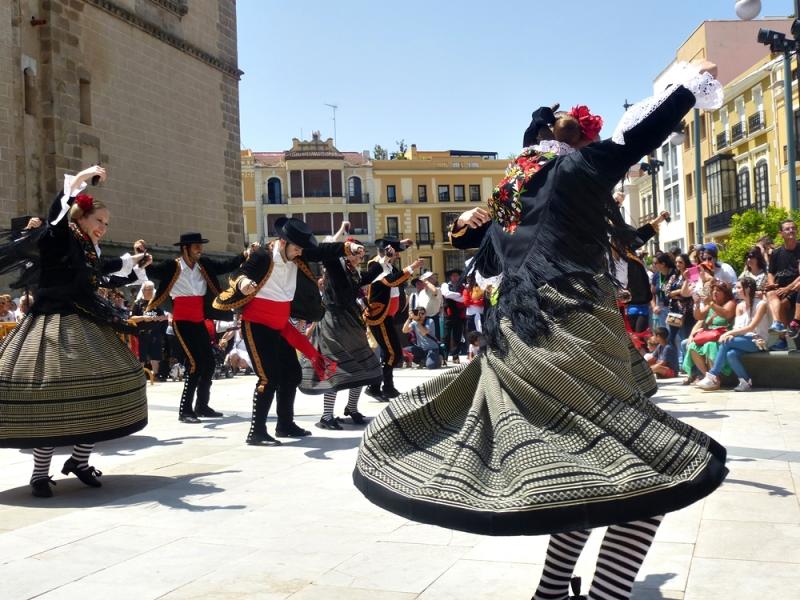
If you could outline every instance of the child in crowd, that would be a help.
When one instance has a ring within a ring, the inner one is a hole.
[[[669,335],[667,328],[661,327],[657,327],[653,338],[656,344],[652,357],[648,361],[653,372],[658,379],[676,377],[678,370],[678,355],[675,346],[668,343]]]
[[[483,353],[483,351],[486,345],[486,340],[484,335],[477,331],[473,331],[468,334],[469,349],[468,347],[468,361],[470,361]]]

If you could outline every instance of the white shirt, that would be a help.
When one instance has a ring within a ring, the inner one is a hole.
[[[442,302],[442,297],[440,293],[433,295],[427,287],[427,286],[417,293],[417,307],[425,308],[427,315],[438,315],[440,311]]]
[[[715,268],[715,278],[729,285],[733,289],[737,280],[737,276],[735,270],[727,263],[720,262],[718,267]]]
[[[194,268],[189,267],[182,257],[178,260],[178,267],[181,271],[175,283],[170,291],[171,298],[193,296],[205,296],[207,289],[207,285],[198,263],[195,263]]]
[[[464,300],[462,294],[458,292],[450,290],[450,283],[445,283],[441,285],[440,294],[445,298],[459,302],[463,304]]]
[[[272,257],[273,263],[272,271],[268,280],[257,292],[256,297],[281,302],[292,301],[295,295],[297,280],[297,267],[293,261],[284,261],[281,255],[279,244],[275,243],[273,247]]]

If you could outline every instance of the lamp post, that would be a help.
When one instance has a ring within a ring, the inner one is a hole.
[[[794,0],[794,19],[791,29],[791,34],[794,39],[787,39],[785,34],[771,30],[759,29],[757,37],[758,42],[768,46],[773,53],[782,53],[784,57],[784,94],[786,118],[787,142],[787,174],[789,186],[790,210],[798,210],[798,198],[796,168],[796,154],[797,134],[795,126],[792,93],[792,76],[791,61],[792,51],[798,58],[798,65],[800,65],[800,0]],[[759,15],[761,8],[761,0],[738,0],[735,5],[737,16],[744,20],[751,20]],[[798,68],[798,86],[800,86],[800,68]]]
[[[640,164],[641,169],[646,173],[650,174],[651,178],[652,198],[652,212],[654,219],[658,214],[658,184],[657,175],[660,169],[664,165],[663,161],[656,159],[654,155],[648,155],[648,162]],[[655,249],[659,249],[660,245],[658,230],[657,229],[654,238]]]
[[[693,112],[694,119],[693,124],[694,150],[695,174],[695,179],[694,183],[695,187],[696,226],[695,231],[696,235],[695,244],[703,244],[704,238],[703,212],[702,195],[702,161],[700,145],[700,138],[701,128],[700,123],[701,115],[700,110],[695,108]]]

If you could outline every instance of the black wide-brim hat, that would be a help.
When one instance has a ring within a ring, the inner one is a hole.
[[[318,242],[309,226],[301,220],[294,218],[281,217],[275,221],[274,227],[279,237],[304,249],[318,246]]]
[[[181,234],[179,242],[172,244],[175,246],[181,246],[193,244],[205,244],[209,242],[209,240],[202,237],[201,233],[195,232],[190,232]]]
[[[406,247],[399,239],[392,237],[387,237],[383,238],[375,239],[375,244],[379,250],[384,250],[389,247],[392,247],[395,251],[399,252],[404,251]]]

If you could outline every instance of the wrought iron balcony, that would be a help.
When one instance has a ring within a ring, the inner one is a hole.
[[[356,194],[348,196],[347,201],[350,204],[369,204],[369,193],[362,193],[360,194]]]
[[[752,208],[752,206],[745,206],[741,207],[738,207],[715,214],[709,216],[705,218],[705,230],[708,232],[714,232],[723,230],[729,228],[731,225],[731,220],[734,215],[742,213]]]
[[[285,194],[281,195],[276,195],[262,194],[262,204],[273,204],[271,205],[288,204],[288,199]]]
[[[435,236],[433,232],[422,232],[416,234],[416,242],[417,248],[423,245],[427,245],[433,248],[435,241]]]
[[[763,111],[759,111],[749,116],[748,121],[748,129],[750,135],[757,131],[765,127],[765,120]]]
[[[739,122],[732,125],[731,129],[731,133],[732,143],[734,143],[744,138],[746,134],[745,131],[743,122]]]
[[[716,136],[716,146],[718,150],[727,146],[729,143],[726,132],[722,132]]]

